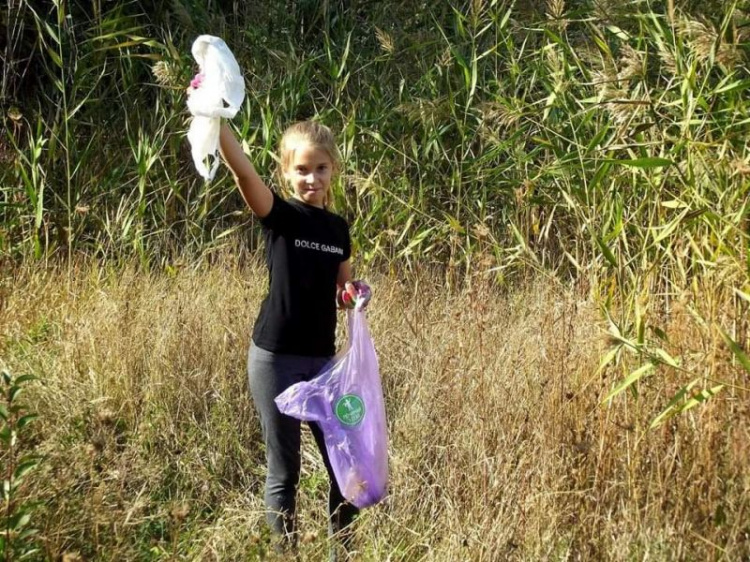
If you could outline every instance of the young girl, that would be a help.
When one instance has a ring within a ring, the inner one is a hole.
[[[268,188],[258,175],[229,127],[222,124],[220,136],[221,152],[246,203],[259,218],[264,231],[266,258],[269,275],[269,291],[262,304],[254,328],[248,356],[248,373],[251,393],[260,418],[266,448],[267,474],[265,493],[267,520],[273,532],[281,537],[283,546],[294,546],[296,494],[300,471],[300,421],[279,413],[274,399],[291,385],[314,377],[335,353],[336,308],[346,306],[356,298],[369,299],[369,289],[363,282],[351,282],[349,227],[343,218],[327,210],[331,181],[340,166],[334,136],[326,126],[314,122],[300,122],[285,131],[280,144],[281,173],[293,192],[287,201]],[[330,480],[329,505],[329,532],[349,543],[347,528],[358,513],[357,508],[345,501],[335,480],[320,428],[312,422],[310,427],[322,455]]]

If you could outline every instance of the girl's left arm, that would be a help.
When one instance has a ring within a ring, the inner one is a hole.
[[[348,290],[352,279],[352,271],[350,259],[347,260],[340,263],[336,281],[337,285],[336,290],[336,304],[338,309],[346,309],[347,307],[343,299],[343,293]]]
[[[350,282],[352,279],[352,271],[350,258],[345,261],[341,262],[339,268],[337,278],[337,286],[340,288],[344,288],[347,282]]]

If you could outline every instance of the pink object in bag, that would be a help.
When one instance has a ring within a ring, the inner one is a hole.
[[[339,488],[346,499],[359,508],[371,506],[382,500],[387,492],[388,466],[386,416],[377,358],[363,309],[349,311],[349,348],[326,367],[312,380],[295,384],[274,399],[281,412],[301,420],[317,422],[324,435],[327,451]]]

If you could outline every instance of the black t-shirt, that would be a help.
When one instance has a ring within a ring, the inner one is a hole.
[[[263,227],[266,249],[266,261],[269,271],[269,291],[262,304],[253,332],[253,340],[258,347],[273,352],[312,356],[332,356],[335,352],[336,302],[336,282],[340,264],[350,258],[350,241],[348,225],[343,218],[326,210],[311,206],[294,199],[284,200],[274,192],[272,208],[269,214],[260,221]]]

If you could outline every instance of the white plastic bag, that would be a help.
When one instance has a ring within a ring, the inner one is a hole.
[[[192,54],[200,68],[201,81],[188,98],[188,107],[193,117],[187,136],[190,143],[192,156],[197,169],[206,180],[212,180],[220,163],[218,158],[220,123],[221,118],[234,118],[245,97],[244,81],[235,57],[221,38],[208,35],[201,35],[192,44]],[[208,157],[212,160],[210,169],[205,163]]]

